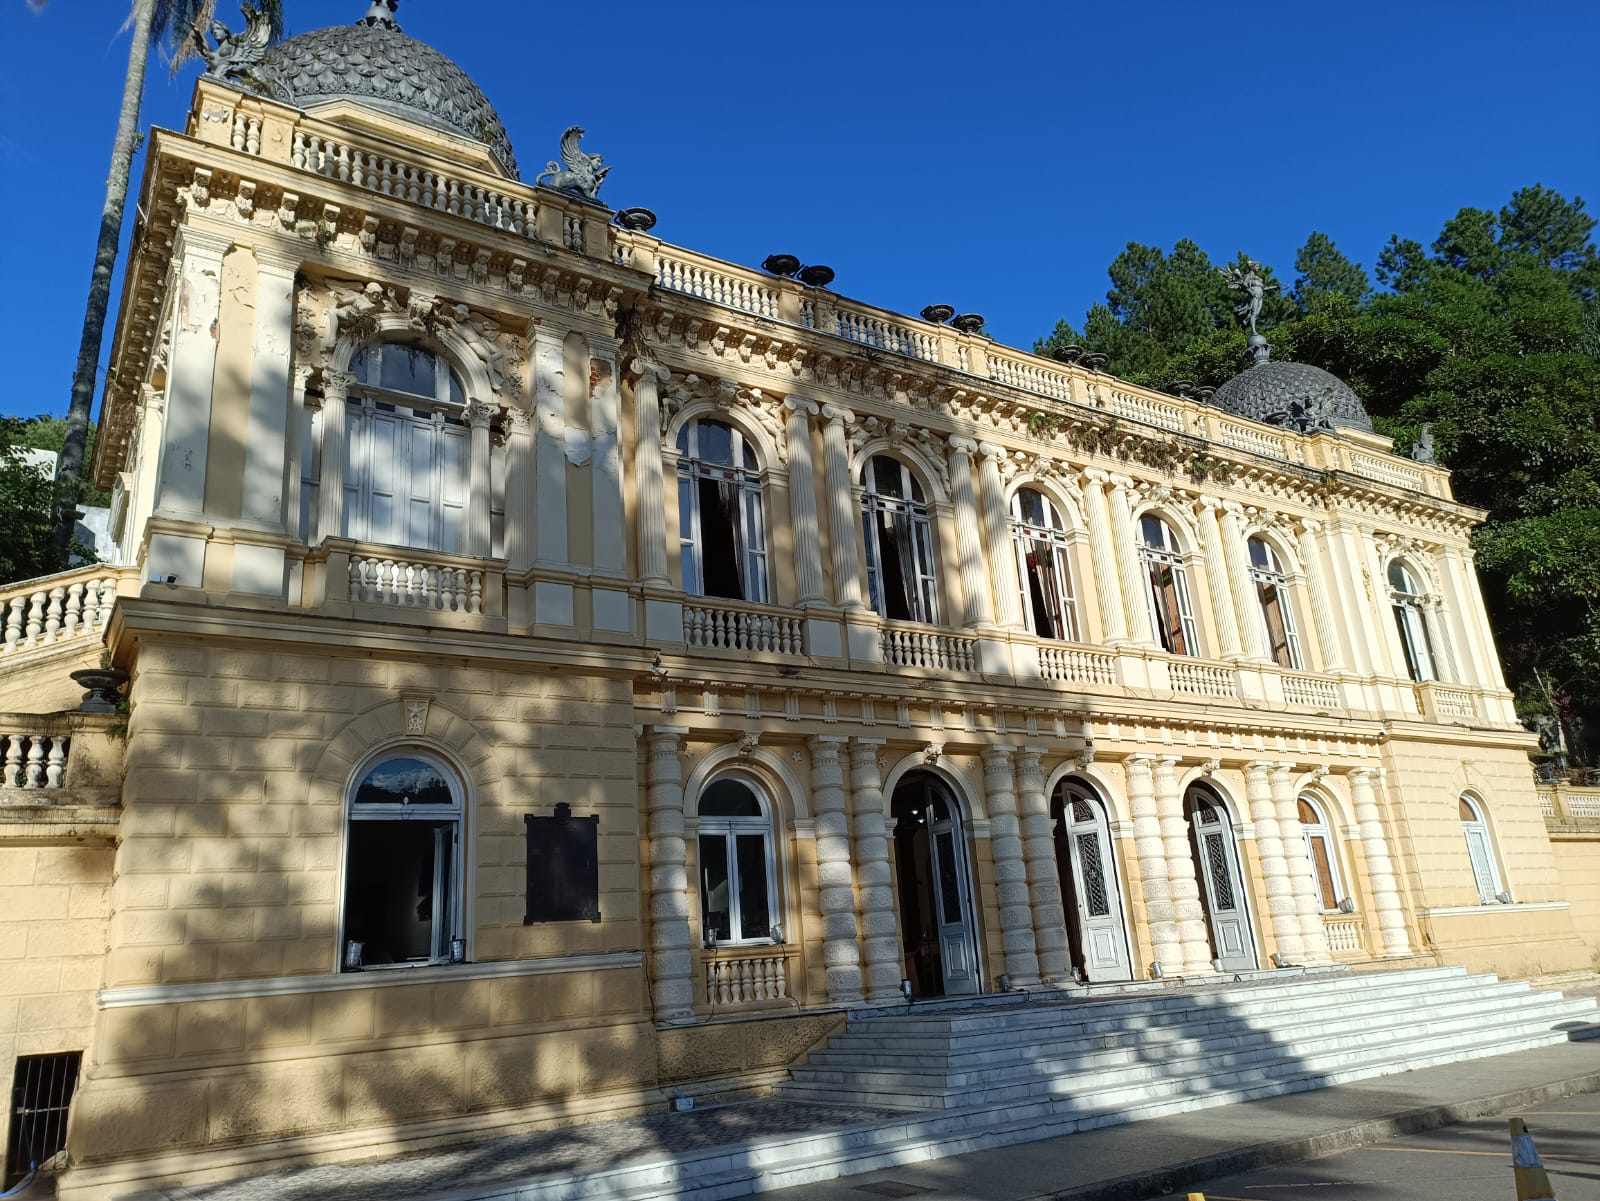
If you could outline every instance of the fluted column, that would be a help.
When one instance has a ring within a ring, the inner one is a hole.
[[[984,753],[986,808],[990,819],[991,835],[1005,964],[1013,986],[1031,986],[1039,983],[1039,965],[1033,931],[1033,917],[1029,901],[1028,880],[1020,834],[1011,750],[1003,747],[992,747]]]
[[[1318,646],[1318,657],[1307,660],[1327,671],[1342,670],[1343,661],[1336,629],[1316,532],[1319,523],[1305,519],[1297,527],[1297,541],[1302,568],[1305,576],[1313,618],[1314,631]]]
[[[816,403],[805,398],[791,397],[784,402],[786,411],[785,436],[788,458],[791,533],[795,563],[798,607],[823,603],[825,599],[816,493],[809,418],[820,411]]]
[[[1065,924],[1064,906],[1057,867],[1050,807],[1038,748],[1025,748],[1016,753],[1015,761],[1022,840],[1031,905],[1034,937],[1040,973],[1046,983],[1070,978],[1071,963]]]
[[[565,352],[561,335],[541,323],[531,330],[537,498],[536,503],[536,561],[541,565],[564,567],[569,566],[567,460],[568,428],[565,389]]]
[[[1125,761],[1128,795],[1145,908],[1153,954],[1167,973],[1181,973],[1184,960],[1180,932],[1171,896],[1167,857],[1153,784],[1151,757],[1136,754]]]
[[[330,370],[323,372],[323,394],[316,536],[319,542],[343,536],[344,484],[347,433],[346,424],[348,394],[353,378],[349,373]]]
[[[1475,567],[1475,551],[1469,545],[1461,553],[1462,586],[1461,601],[1466,612],[1470,614],[1470,622],[1476,632],[1484,657],[1485,674],[1482,680],[1483,686],[1505,692],[1506,685],[1493,629],[1485,608],[1480,580]]]
[[[1276,764],[1269,770],[1270,786],[1278,818],[1284,857],[1297,916],[1304,963],[1330,963],[1331,956],[1321,912],[1322,908],[1318,882],[1299,818],[1298,797],[1290,764]]]
[[[1128,630],[1117,557],[1103,485],[1107,477],[1103,472],[1091,470],[1084,473],[1082,485],[1090,544],[1092,566],[1105,640],[1109,643],[1127,641]]]
[[[589,334],[589,394],[592,562],[596,575],[618,578],[626,575],[626,542],[620,433],[620,400],[617,340],[613,336]]]
[[[1486,665],[1484,646],[1471,601],[1474,582],[1468,578],[1459,552],[1455,547],[1447,546],[1442,551],[1446,584],[1449,590],[1451,602],[1447,607],[1449,618],[1448,626],[1453,636],[1449,641],[1460,646],[1458,681],[1482,687],[1493,687],[1490,673]]]
[[[1198,519],[1209,596],[1222,657],[1233,657],[1241,654],[1239,625],[1228,580],[1229,573],[1217,514],[1222,502],[1214,498],[1203,497],[1196,509]]]
[[[949,465],[958,557],[964,604],[964,624],[969,628],[993,626],[993,605],[991,588],[986,567],[973,484],[971,455],[977,450],[977,443],[970,439],[952,436],[949,440]]]
[[[218,381],[216,376],[223,263],[233,239],[192,225],[179,225],[171,254],[177,292],[166,372],[168,396],[156,499],[157,513],[188,519],[204,512],[213,403]],[[224,387],[238,388],[243,382],[224,378]],[[196,586],[201,581],[184,578],[182,584]],[[342,438],[336,453],[343,454]]]
[[[1118,573],[1121,583],[1129,636],[1137,643],[1152,646],[1155,642],[1147,594],[1149,585],[1141,566],[1138,551],[1138,537],[1131,511],[1131,478],[1114,474],[1110,479],[1110,493],[1108,500]]]
[[[1016,554],[1013,549],[1009,517],[999,465],[1005,454],[1004,449],[991,443],[982,443],[978,447],[981,457],[979,468],[979,487],[983,524],[983,534],[988,550],[996,597],[995,617],[1002,627],[1020,629],[1024,625]]]
[[[491,554],[492,532],[491,510],[490,425],[496,407],[473,400],[467,404],[465,412],[469,426],[469,472],[468,505],[464,542],[465,554],[486,558]]]
[[[652,726],[646,737],[649,757],[647,792],[650,869],[651,965],[652,998],[657,1021],[680,1021],[692,1018],[693,994],[689,898],[683,808],[683,785],[678,751],[683,728]]]
[[[536,518],[534,507],[535,488],[532,414],[528,410],[512,407],[508,413],[509,436],[506,481],[505,553],[509,572],[515,575],[525,572],[532,566],[534,525]]]
[[[843,738],[830,736],[810,739],[812,773],[812,809],[815,825],[826,987],[829,1001],[835,1004],[859,1004],[863,995],[848,814],[840,755]]]
[[[635,357],[630,366],[638,376],[634,386],[635,411],[634,460],[639,556],[639,572],[642,584],[664,587],[669,583],[666,546],[665,511],[659,394],[659,384],[670,377],[667,371],[648,359]]]
[[[1270,774],[1273,764],[1257,761],[1245,765],[1246,787],[1267,904],[1268,915],[1277,949],[1289,962],[1304,962],[1305,947],[1288,867],[1278,810],[1274,798]]]
[[[863,607],[861,585],[862,571],[857,547],[856,526],[858,519],[849,467],[846,425],[855,420],[852,411],[828,404],[821,412],[826,422],[824,429],[824,472],[829,511],[829,537],[835,601],[841,608],[858,609]]]
[[[1243,650],[1250,659],[1265,660],[1270,658],[1265,626],[1253,581],[1249,554],[1242,528],[1240,507],[1235,503],[1226,501],[1218,518],[1227,568],[1227,575],[1237,613]]]
[[[1375,789],[1378,774],[1374,769],[1353,769],[1349,775],[1354,814],[1362,841],[1368,879],[1375,909],[1374,936],[1381,940],[1383,953],[1392,956],[1410,955],[1411,951],[1405,920]]]
[[[884,739],[853,739],[849,750],[857,892],[865,962],[865,983],[868,1000],[877,1002],[898,1000],[902,966],[880,770],[878,758]]]
[[[1177,784],[1176,761],[1173,757],[1156,757],[1152,762],[1153,789],[1159,818],[1174,922],[1178,931],[1183,976],[1208,974],[1215,971],[1189,833],[1189,824],[1183,810],[1183,795]]]
[[[260,244],[253,251],[258,265],[248,421],[243,472],[243,517],[279,529],[285,528],[286,486],[297,494],[300,483],[299,475],[286,470],[295,433],[290,386],[291,347],[293,343],[295,276],[300,264],[299,250],[283,257]]]

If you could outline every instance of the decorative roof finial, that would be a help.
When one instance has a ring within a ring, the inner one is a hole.
[[[1267,283],[1263,278],[1259,261],[1246,259],[1243,269],[1238,264],[1217,268],[1229,288],[1242,294],[1235,311],[1241,324],[1248,326],[1250,333],[1248,344],[1252,366],[1267,362],[1270,357],[1270,346],[1257,327],[1257,321],[1261,313],[1266,293],[1278,290],[1280,286],[1277,282]]]
[[[561,137],[560,152],[566,168],[554,161],[547,162],[547,169],[536,177],[535,185],[568,192],[589,200],[596,200],[598,191],[610,167],[603,164],[603,157],[599,154],[584,153],[579,146],[584,132],[583,128],[575,125],[567,128]]]
[[[372,0],[369,11],[357,24],[369,27],[383,27],[399,32],[400,28],[395,19],[394,15],[399,0]]]

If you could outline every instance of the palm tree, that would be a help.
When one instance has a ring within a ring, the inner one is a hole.
[[[197,55],[201,37],[214,16],[215,0],[134,0],[125,28],[131,28],[133,37],[107,185],[78,358],[74,374],[64,442],[57,471],[57,545],[64,551],[72,535],[100,351],[120,239],[133,157],[137,147],[139,115],[150,45],[162,45],[169,55],[174,73],[183,62]],[[271,18],[274,42],[283,36],[282,0],[262,0],[257,6]]]

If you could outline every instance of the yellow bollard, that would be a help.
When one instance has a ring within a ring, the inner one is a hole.
[[[1509,1126],[1513,1152],[1513,1167],[1517,1201],[1556,1201],[1555,1194],[1531,1135],[1527,1131],[1523,1118],[1509,1118]]]
[[[1205,1197],[1203,1193],[1195,1192],[1191,1192],[1187,1194],[1187,1201],[1205,1201]]]

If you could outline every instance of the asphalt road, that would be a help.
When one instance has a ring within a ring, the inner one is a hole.
[[[1371,1144],[1318,1159],[1219,1178],[1192,1187],[1209,1201],[1516,1201],[1507,1116],[1469,1122],[1428,1133]],[[1519,1112],[1533,1137],[1559,1201],[1600,1201],[1600,1094],[1573,1096]],[[1187,1193],[1177,1193],[1163,1201],[1184,1201]]]

